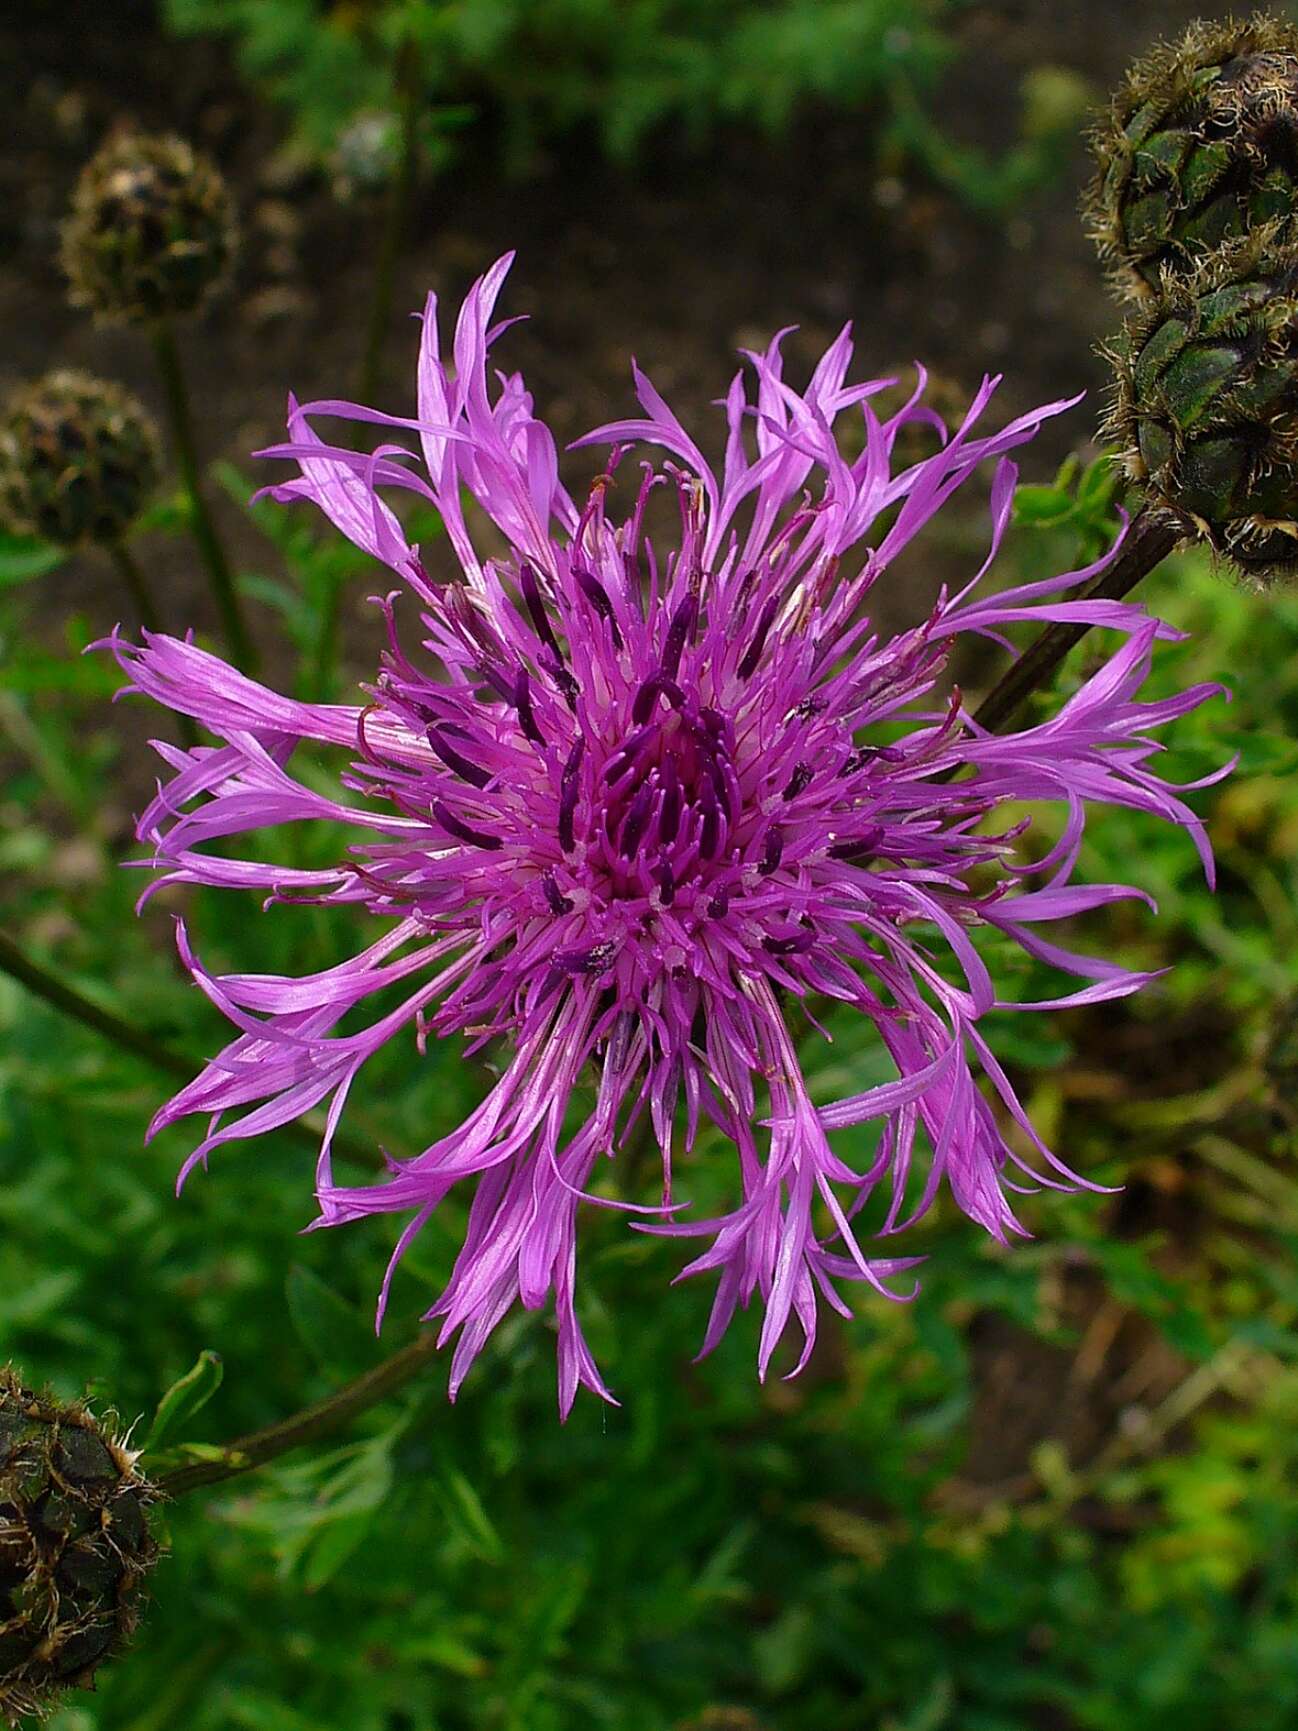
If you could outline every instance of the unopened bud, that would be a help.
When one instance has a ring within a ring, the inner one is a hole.
[[[1298,27],[1260,13],[1247,22],[1195,23],[1176,43],[1159,45],[1132,68],[1091,138],[1099,166],[1086,200],[1092,232],[1112,271],[1115,287],[1128,298],[1143,300],[1158,292],[1162,272],[1186,273],[1206,253],[1265,224],[1279,223],[1281,241],[1298,236]]]
[[[236,246],[233,207],[228,188],[215,166],[178,137],[123,133],[110,138],[85,167],[75,189],[71,215],[64,227],[62,257],[76,303],[88,306],[100,318],[138,323],[194,310],[226,272]]]
[[[1298,570],[1298,244],[1272,250],[1267,230],[1210,256],[1184,284],[1167,276],[1160,296],[1130,321],[1112,353],[1119,388],[1108,431],[1121,444],[1128,475],[1142,487],[1151,506],[1164,510],[1259,582]]]
[[[57,370],[17,393],[0,427],[0,515],[15,532],[34,535],[65,548],[87,541],[112,542],[123,537],[156,489],[162,469],[158,431],[143,404],[122,388],[79,371]]]
[[[79,1403],[63,1404],[25,1388],[11,1370],[0,1370],[0,1716],[12,1727],[26,1715],[45,1713],[66,1689],[88,1686],[97,1670],[123,1645],[138,1621],[143,1584],[159,1553],[149,1529],[150,1484],[136,1471],[135,1458],[113,1431]]]

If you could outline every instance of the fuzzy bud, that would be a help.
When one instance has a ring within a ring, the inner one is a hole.
[[[178,137],[126,133],[112,136],[84,168],[74,192],[71,215],[63,228],[62,258],[75,302],[89,307],[99,318],[137,323],[194,310],[224,275],[234,253],[236,235],[232,202],[226,183],[214,165]]]
[[[161,473],[161,443],[157,428],[144,406],[126,390],[77,370],[56,370],[17,393],[0,428],[0,515],[11,529],[69,548],[86,541],[112,542],[123,537],[156,489]]]
[[[1195,23],[1177,43],[1160,45],[1133,67],[1091,137],[1098,167],[1086,200],[1092,234],[1111,269],[1114,286],[1125,297],[1140,301],[1157,294],[1163,270],[1184,273],[1208,252],[1267,223],[1279,223],[1283,241],[1298,235],[1298,27],[1260,13],[1247,22]]]
[[[1160,296],[1130,321],[1112,354],[1119,388],[1107,432],[1122,445],[1128,475],[1145,490],[1147,498],[1257,581],[1298,573],[1298,276],[1298,244],[1272,250],[1267,230],[1210,256],[1186,282],[1166,275]]]
[[[25,1388],[10,1369],[0,1370],[0,1716],[12,1727],[24,1716],[47,1711],[65,1689],[88,1686],[98,1668],[120,1648],[138,1621],[143,1582],[159,1554],[149,1529],[148,1510],[155,1493],[136,1469],[134,1454],[81,1404],[63,1404]]]

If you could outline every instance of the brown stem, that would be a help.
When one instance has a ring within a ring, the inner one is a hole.
[[[114,1045],[137,1056],[158,1069],[189,1081],[202,1066],[198,1062],[104,1008],[30,958],[4,931],[0,929],[0,970],[52,1007],[103,1036]],[[339,1154],[373,1166],[377,1156],[371,1143],[338,1130],[333,1137],[333,1147]],[[282,1125],[285,1133],[318,1148],[324,1125],[316,1118],[305,1118]]]
[[[223,1446],[218,1456],[179,1467],[161,1477],[158,1488],[171,1499],[252,1470],[284,1454],[345,1427],[354,1417],[409,1382],[437,1351],[437,1332],[428,1328],[415,1341],[326,1398],[282,1420]]]
[[[989,732],[1001,731],[1016,715],[1026,699],[1048,682],[1065,657],[1091,627],[1085,623],[1049,625],[998,681],[973,714],[973,721]],[[1144,506],[1132,522],[1117,558],[1084,594],[1084,599],[1120,599],[1126,595],[1171,552],[1184,533],[1158,512]]]
[[[189,503],[192,531],[207,570],[228,646],[241,670],[254,676],[260,660],[242,612],[231,569],[205,498],[189,400],[172,325],[165,319],[156,320],[151,329],[153,346],[166,397],[175,451]]]

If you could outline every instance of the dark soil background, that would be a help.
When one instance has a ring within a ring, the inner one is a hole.
[[[509,364],[521,366],[560,440],[629,407],[633,353],[691,426],[704,434],[741,344],[763,343],[776,327],[798,324],[787,351],[794,370],[816,355],[846,318],[855,323],[860,367],[882,373],[921,358],[944,388],[969,391],[984,370],[1006,373],[1000,413],[1086,388],[1089,402],[1046,430],[1029,461],[1034,473],[1092,437],[1106,376],[1093,347],[1117,322],[1076,210],[1088,163],[1081,139],[1063,175],[1004,221],[980,219],[933,185],[900,182],[879,165],[870,114],[809,117],[783,142],[722,133],[704,153],[683,154],[664,136],[632,172],[604,167],[592,141],[575,138],[553,150],[526,182],[501,177],[485,124],[468,135],[454,170],[422,188],[398,277],[397,309],[419,308],[430,286],[453,304],[473,276],[509,247],[519,251],[507,307],[533,316],[507,338]],[[9,95],[0,158],[0,388],[57,364],[77,364],[124,379],[154,404],[158,394],[143,341],[129,330],[96,328],[67,306],[57,258],[58,230],[77,171],[109,127],[123,119],[184,132],[215,156],[235,187],[246,239],[236,281],[183,339],[206,456],[238,459],[279,434],[286,390],[305,398],[355,394],[380,217],[376,206],[338,204],[323,176],[305,171],[284,148],[285,118],[251,94],[220,43],[170,38],[147,0],[55,5],[29,0],[0,21],[0,80]],[[1198,14],[1223,15],[1229,8],[1167,0],[972,5],[958,23],[959,57],[934,108],[958,141],[996,150],[1013,141],[1023,73],[1044,64],[1081,73],[1100,99],[1135,54]],[[76,605],[98,626],[113,623],[117,594],[95,557],[69,563],[47,585],[51,622]],[[178,542],[142,547],[158,586],[189,623],[210,624],[203,583]],[[382,406],[403,411],[411,401],[415,332],[394,316]],[[347,659],[365,665],[372,625],[358,593]],[[224,499],[219,505],[228,532],[263,563],[267,556]]]

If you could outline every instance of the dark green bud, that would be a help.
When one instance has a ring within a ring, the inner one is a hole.
[[[13,1727],[25,1716],[47,1712],[66,1689],[88,1686],[99,1667],[119,1650],[138,1622],[143,1583],[159,1552],[149,1530],[149,1507],[155,1493],[136,1468],[134,1454],[81,1404],[63,1404],[25,1388],[10,1369],[0,1369],[0,1717]]]
[[[226,184],[214,165],[178,137],[125,133],[110,138],[83,170],[73,195],[72,212],[63,229],[62,257],[75,302],[89,307],[98,318],[138,323],[195,310],[224,275],[233,257],[236,236],[232,202]]]
[[[57,370],[16,394],[0,427],[0,518],[15,532],[38,536],[63,548],[88,541],[110,543],[123,537],[154,493],[161,475],[161,443],[155,424],[140,401],[121,388],[79,371]]]
[[[1258,582],[1298,573],[1298,243],[1273,249],[1273,233],[1264,230],[1211,256],[1184,282],[1166,276],[1159,296],[1129,321],[1112,353],[1118,393],[1107,432],[1121,444],[1128,473],[1154,507],[1163,510]]]
[[[1247,22],[1195,23],[1177,43],[1160,45],[1133,67],[1091,137],[1098,167],[1086,200],[1091,229],[1120,294],[1139,301],[1158,291],[1162,271],[1184,274],[1207,253],[1268,223],[1277,224],[1279,241],[1298,238],[1298,27],[1259,13]]]

